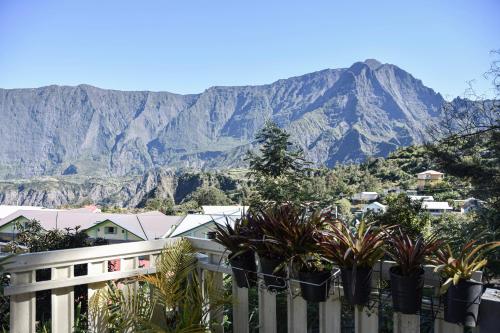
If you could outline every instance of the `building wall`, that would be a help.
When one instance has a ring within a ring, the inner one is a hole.
[[[19,217],[6,224],[1,227],[0,228],[0,241],[11,241],[15,240],[16,234],[17,236],[18,231],[15,227],[15,223],[19,221],[20,222],[26,222],[30,220],[22,216]]]
[[[110,221],[106,221],[86,230],[86,232],[90,238],[103,238],[112,241],[142,241],[143,239],[123,228]],[[105,229],[112,227],[115,229],[116,233],[107,233]]]
[[[110,221],[107,221],[100,224],[90,228],[85,231],[89,236],[91,238],[103,238],[113,242],[138,241],[142,241],[143,239],[123,228]],[[15,228],[15,222],[20,221],[26,222],[30,221],[24,217],[20,217],[1,227],[0,228],[0,241],[11,241],[15,239],[15,235],[19,232]],[[114,227],[117,232],[114,234],[106,233],[105,230],[106,227]]]
[[[442,176],[436,176],[440,178],[422,179],[418,179],[417,183],[417,187],[420,189],[422,189],[429,186],[434,186],[438,184],[443,180]]]
[[[214,231],[215,229],[214,222],[213,222],[198,227],[194,229],[188,231],[175,237],[192,237],[203,238],[207,238],[207,233],[210,231]]]

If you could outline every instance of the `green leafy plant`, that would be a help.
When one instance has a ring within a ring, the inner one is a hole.
[[[229,259],[230,259],[246,252],[249,251],[248,243],[249,238],[251,235],[248,223],[249,219],[245,216],[240,219],[238,219],[232,224],[227,217],[224,225],[216,224],[215,237],[214,241],[222,245],[230,252]]]
[[[325,257],[331,260],[336,264],[343,268],[360,267],[371,268],[379,260],[384,256],[384,242],[386,238],[386,234],[383,229],[371,223],[366,223],[363,219],[356,228],[351,229],[345,222],[337,221],[329,221],[329,230],[322,233],[321,240],[321,249]]]
[[[439,238],[437,234],[433,234],[429,237],[425,237],[422,235],[414,237],[406,233],[400,228],[397,228],[388,234],[388,246],[386,246],[386,252],[392,260],[396,262],[400,274],[404,276],[411,276],[417,274],[422,267],[437,251],[443,243]]]
[[[326,224],[324,214],[318,209],[312,209],[309,207],[297,207],[290,204],[285,204],[276,209],[280,214],[266,214],[266,223],[263,227],[264,232],[267,241],[277,246],[284,255],[285,261],[283,265],[287,262],[291,263],[296,270],[303,271],[323,271],[327,265],[321,256],[319,255],[320,247],[318,242],[319,234],[324,228]]]
[[[446,279],[442,286],[440,291],[444,294],[451,284],[457,285],[462,280],[470,280],[473,273],[480,270],[486,266],[488,262],[485,257],[486,253],[500,246],[500,242],[492,242],[476,245],[477,241],[470,241],[465,245],[456,257],[450,246],[447,244],[444,250],[438,251],[437,260],[438,266],[436,266],[435,271],[440,273],[442,277]]]
[[[249,246],[260,256],[276,260],[282,263],[285,261],[289,253],[276,239],[281,236],[279,233],[279,226],[297,218],[298,211],[291,205],[285,204],[281,205],[270,205],[253,212],[249,212],[245,218],[248,224],[250,233]]]
[[[140,282],[138,287],[134,284],[129,284],[122,288],[115,283],[110,283],[107,288],[99,290],[91,299],[90,306],[91,316],[105,323],[104,329],[122,332],[128,331],[181,332],[206,333],[215,325],[209,321],[209,312],[218,312],[222,313],[224,305],[228,303],[228,300],[214,282],[212,274],[206,274],[203,284],[197,270],[197,263],[196,252],[188,240],[180,240],[164,249],[158,258],[156,264],[157,272],[128,282]]]

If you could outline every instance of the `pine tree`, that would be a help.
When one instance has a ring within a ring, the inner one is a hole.
[[[249,151],[246,158],[250,165],[250,171],[249,175],[254,179],[258,197],[254,197],[253,203],[256,203],[261,200],[278,202],[293,201],[298,201],[303,199],[303,183],[307,180],[308,166],[310,163],[306,161],[302,150],[294,145],[290,140],[290,134],[278,127],[278,125],[272,122],[266,122],[265,126],[256,134],[256,143],[260,145],[259,154]]]

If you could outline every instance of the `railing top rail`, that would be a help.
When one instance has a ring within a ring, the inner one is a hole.
[[[156,240],[133,242],[73,249],[60,250],[21,254],[14,256],[5,266],[5,271],[12,272],[18,272],[63,266],[69,264],[73,265],[115,258],[123,258],[141,255],[145,255],[161,251],[166,245],[179,240],[181,238],[168,238]],[[199,252],[224,256],[227,252],[224,247],[211,240],[199,238],[187,237]]]
[[[166,245],[179,239],[173,238],[171,239],[164,239],[116,244],[72,249],[61,250],[22,254],[14,256],[5,266],[5,271],[12,272],[16,272],[54,267],[70,264],[75,264],[98,261],[109,258],[117,257],[127,257],[161,251]]]

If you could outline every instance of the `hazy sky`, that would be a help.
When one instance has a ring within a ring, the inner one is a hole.
[[[328,68],[348,67],[356,61],[373,58],[400,66],[448,98],[463,93],[469,80],[475,80],[478,91],[487,92],[491,85],[482,78],[493,58],[488,51],[500,48],[500,0],[400,1],[284,1],[190,0],[168,1],[82,0],[78,1],[0,0],[0,88],[37,87],[51,84],[74,85],[85,83],[105,88],[125,90],[157,90],[181,93],[198,93],[212,85],[240,85],[269,83],[279,79]]]

